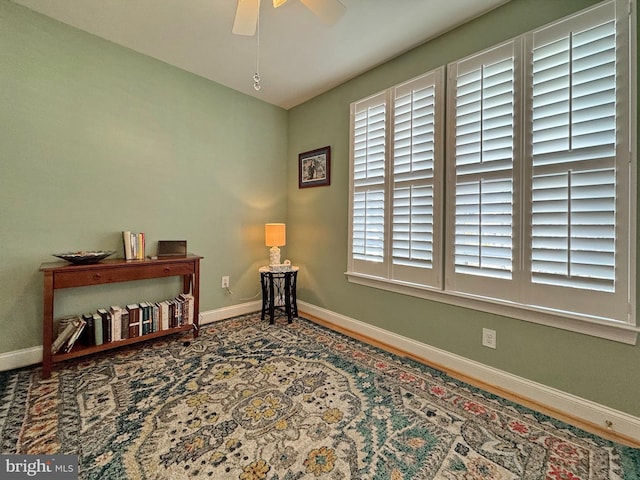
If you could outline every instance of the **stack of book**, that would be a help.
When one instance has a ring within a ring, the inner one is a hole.
[[[85,321],[79,316],[67,317],[59,320],[58,334],[51,346],[51,353],[55,354],[60,351],[69,352],[73,347],[77,340],[83,332],[86,325]]]
[[[128,231],[122,231],[123,239],[125,259],[130,260],[136,259],[140,260],[145,258],[145,234],[140,232],[139,233]]]
[[[151,302],[144,302],[127,305],[123,307],[115,305],[108,308],[100,308],[94,313],[87,313],[80,316],[65,317],[58,320],[58,334],[52,345],[52,354],[61,353],[68,353],[79,340],[84,346],[94,346],[140,336],[155,332],[192,324],[194,320],[194,298],[191,293],[181,294],[176,298],[155,303]]]

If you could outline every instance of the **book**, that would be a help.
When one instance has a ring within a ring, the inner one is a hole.
[[[128,310],[124,309],[121,312],[121,339],[125,339],[129,338],[129,314]]]
[[[175,299],[173,299],[169,301],[169,322],[170,328],[174,328],[178,326],[177,322],[178,320],[178,305]]]
[[[184,304],[183,313],[184,311],[184,324],[193,324],[194,316],[194,297],[190,292],[185,294],[180,294],[179,297],[183,300]]]
[[[133,259],[132,252],[133,252],[131,242],[131,232],[129,231],[124,231],[122,232],[123,238],[123,242],[125,258],[127,260]]]
[[[152,332],[156,332],[160,330],[160,322],[159,317],[160,311],[159,306],[157,303],[152,305]]]
[[[184,323],[184,307],[183,300],[179,297],[178,296],[175,300],[176,304],[176,323],[175,321],[176,326],[182,326]]]
[[[72,336],[79,324],[81,320],[80,318],[76,316],[70,321],[66,323],[64,329],[59,333],[54,341],[51,346],[51,353],[56,354],[68,341]]]
[[[79,318],[79,323],[70,339],[68,341],[65,347],[65,354],[71,351],[77,340],[77,339],[81,337],[83,333],[86,326],[86,322],[83,318]]]
[[[110,307],[109,311],[111,318],[111,323],[112,341],[118,341],[122,339],[121,333],[122,325],[122,307],[115,305]]]
[[[150,326],[151,318],[151,304],[142,301],[139,305],[140,309],[141,335],[145,335],[151,332]]]
[[[145,234],[143,233],[138,233],[136,238],[137,242],[137,259],[142,259],[142,261],[145,257]]]
[[[182,326],[186,323],[185,322],[187,311],[187,302],[182,296],[178,296],[176,299],[178,303],[179,307],[179,317],[178,326]]]
[[[126,308],[129,314],[129,319],[128,338],[136,337],[141,335],[140,310],[139,304],[130,304],[126,306]]]
[[[73,320],[77,319],[79,315],[68,315],[70,316],[65,316],[60,318],[56,320],[57,328],[57,332],[56,336],[61,334],[67,326],[68,324],[73,322]]]
[[[85,345],[90,346],[95,345],[95,327],[93,318],[93,314],[83,314],[82,318],[86,323],[82,337],[82,340]]]
[[[103,343],[108,343],[112,341],[112,327],[111,316],[109,312],[105,308],[101,308],[96,311],[100,316],[102,320]]]
[[[94,344],[97,345],[102,345],[104,340],[103,333],[103,321],[101,316],[98,312],[93,315],[93,322]]]
[[[165,330],[169,328],[169,302],[166,300],[159,302],[158,307],[159,305],[159,327],[161,330]]]

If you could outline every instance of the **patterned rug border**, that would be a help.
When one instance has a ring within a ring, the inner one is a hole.
[[[412,358],[399,355],[374,345],[359,340],[345,333],[338,331],[302,316],[298,318],[306,321],[319,328],[340,336],[356,344],[363,344],[383,355],[388,355],[400,363],[405,363],[412,368],[428,370],[432,374],[440,378],[445,382],[454,384],[459,388],[464,389],[474,394],[484,397],[487,401],[498,402],[503,406],[513,408],[520,414],[532,416],[537,422],[549,424],[553,428],[559,431],[565,430],[577,437],[593,441],[600,446],[614,446],[627,449],[632,452],[637,452],[638,456],[636,460],[640,463],[640,450],[602,437],[546,414],[525,406],[514,401],[475,386],[451,376],[444,372],[428,364]],[[239,316],[234,318],[250,317],[250,314]],[[233,319],[225,319],[225,321]]]

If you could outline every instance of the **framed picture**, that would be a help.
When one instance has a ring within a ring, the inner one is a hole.
[[[330,146],[324,147],[299,154],[299,188],[303,188],[330,185]]]

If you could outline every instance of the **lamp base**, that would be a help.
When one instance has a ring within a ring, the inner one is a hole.
[[[279,247],[275,246],[272,246],[270,250],[270,260],[269,264],[270,266],[275,265],[280,265],[281,262],[280,257],[280,251]]]

